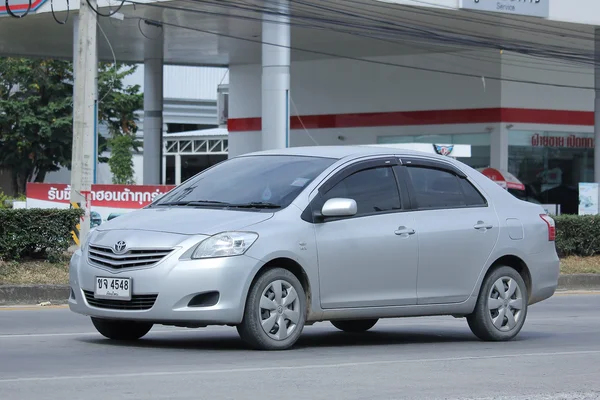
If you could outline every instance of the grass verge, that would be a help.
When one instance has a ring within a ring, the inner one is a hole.
[[[52,263],[36,261],[18,262],[4,262],[0,261],[0,285],[42,284],[68,284],[69,280],[69,271],[67,262],[59,263]]]
[[[561,274],[600,274],[600,256],[582,257],[575,256],[572,256],[561,259]]]
[[[0,285],[31,284],[68,284],[69,279],[68,262],[58,263],[52,263],[35,261],[25,262],[4,262],[0,261]],[[571,256],[561,259],[561,274],[600,274],[600,256],[584,257]]]

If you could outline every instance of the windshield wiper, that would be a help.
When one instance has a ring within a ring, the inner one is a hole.
[[[177,201],[161,203],[157,204],[159,206],[192,206],[190,207],[199,206],[211,206],[215,205],[222,206],[227,206],[230,204],[224,202],[216,201],[202,200],[199,200],[195,201]]]
[[[263,202],[251,202],[247,203],[233,204],[228,204],[227,207],[236,208],[248,208],[269,209],[277,209],[281,208],[281,206],[273,203]]]
[[[177,201],[162,203],[157,204],[157,206],[173,206],[206,207],[217,206],[229,208],[245,208],[268,209],[278,209],[282,206],[273,203],[263,202],[257,202],[239,203],[239,204],[208,200],[197,200],[195,201]]]

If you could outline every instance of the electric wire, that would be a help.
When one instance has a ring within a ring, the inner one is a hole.
[[[352,15],[357,16],[356,11],[360,10],[360,16],[366,15],[371,16],[377,21],[388,21],[391,16],[387,13],[378,12],[367,9],[364,1],[350,0],[345,0],[345,3],[353,4],[352,8],[350,8]],[[474,37],[481,38],[482,36],[464,28],[460,31],[453,31],[448,27],[444,27],[447,29],[440,29],[441,24],[437,23],[435,25],[435,30],[448,34],[464,34],[465,32]],[[403,18],[396,18],[396,20],[406,21],[423,29],[430,30],[432,28],[405,17]],[[488,21],[476,20],[471,19],[470,22],[485,23],[487,28],[489,24]],[[293,4],[300,3],[307,4],[307,6],[313,6],[312,3],[308,3],[305,1],[295,0]],[[524,30],[520,26],[511,25],[511,28],[517,31],[520,30]],[[487,36],[493,40],[504,40],[504,38],[491,36]],[[316,6],[317,7],[323,8],[326,2],[323,2]],[[328,7],[329,11],[336,11],[335,7]],[[407,13],[412,12],[416,7],[411,7],[411,9],[406,11]],[[560,40],[565,35],[556,34]],[[535,34],[539,33],[539,31],[531,30],[526,30],[527,31],[531,31]],[[574,42],[569,41],[567,45],[572,46]],[[376,6],[381,7],[380,1]],[[544,37],[544,35],[535,35],[539,37]],[[337,7],[345,7],[342,5],[338,5]],[[440,14],[435,14],[436,17],[441,15]],[[442,16],[447,17],[446,13]],[[434,14],[425,14],[429,16]]]
[[[194,12],[198,13],[211,15],[222,16],[232,18],[246,19],[258,21],[261,21],[262,19],[251,17],[246,16],[234,15],[230,13],[220,13],[212,11],[194,9],[179,7],[163,5],[159,5],[147,4],[150,6],[157,6],[168,9],[181,11]],[[341,31],[338,29],[335,30],[337,31],[354,34],[358,34],[359,33],[345,31]],[[360,34],[358,35],[367,36],[373,38],[378,38],[371,34],[368,35]],[[306,27],[306,25],[299,25],[292,22],[290,23],[294,26],[301,26]],[[264,12],[264,8],[260,10],[255,10],[255,12]],[[191,2],[196,2],[196,0],[187,0]],[[136,3],[141,5],[143,3]],[[319,27],[323,30],[325,28]],[[406,39],[403,40],[406,42]]]
[[[266,14],[282,15],[280,13],[274,12],[270,9],[265,7],[260,8],[250,7],[245,2],[242,8],[238,3],[227,1],[221,1],[217,3],[212,1],[188,0],[189,2],[205,4],[224,7],[224,8],[231,7],[245,11]],[[194,12],[215,15],[215,14],[225,16],[231,18],[254,19],[258,21],[259,18],[235,15],[230,13],[219,13],[212,11],[192,9],[185,9]],[[566,57],[563,53],[562,58],[566,58],[571,63],[589,64],[591,62],[584,60],[586,59],[581,60],[582,55],[567,53]],[[475,45],[488,47],[495,47],[497,50],[506,51],[510,50],[507,45],[501,46],[490,46],[490,43],[475,43]],[[532,52],[532,48],[540,48],[539,44],[531,43],[527,43],[529,46],[520,52],[525,56]],[[304,19],[311,18],[310,16],[306,17],[306,15],[295,15],[290,13],[290,17],[293,19],[303,18]],[[443,43],[446,47],[448,42],[448,37],[443,37],[437,41]],[[555,57],[558,54],[545,54],[541,53],[536,56]],[[332,22],[331,20],[320,18],[320,22]],[[370,31],[373,31],[378,27],[370,26],[368,27]],[[464,41],[460,40],[459,39],[458,44],[465,45]],[[291,3],[293,5],[300,2],[296,0]],[[364,23],[359,24],[359,26],[364,27]],[[369,34],[370,38],[376,35]],[[431,37],[425,37],[425,39],[431,39]],[[332,21],[335,23],[339,23],[339,21]],[[472,47],[473,43],[469,43]],[[517,48],[512,50],[520,50]],[[558,48],[562,50],[566,48]],[[398,32],[391,32],[396,33],[396,37]]]
[[[9,15],[14,18],[19,18],[17,19],[23,18],[27,16],[31,10],[33,5],[32,0],[28,0],[28,6],[26,11],[22,14],[15,14],[10,7],[9,2],[9,0],[5,0],[5,7]]]
[[[471,40],[468,42],[461,38],[454,38],[447,36],[447,32],[441,32],[446,34],[445,36],[438,34],[432,36],[433,31],[431,27],[426,26],[417,30],[422,34],[426,34],[428,39],[436,37],[438,41],[446,43],[450,40],[463,45],[476,45],[488,47],[494,47],[500,50],[507,50],[520,44],[521,46],[528,45],[524,52],[535,50],[540,45],[532,42],[517,41],[511,44],[504,40],[507,44],[499,45],[495,37],[492,41],[482,42],[478,42]],[[265,7],[259,8],[253,7],[249,7],[246,2],[242,8],[239,3],[228,1],[221,1],[217,3],[213,1],[201,0],[190,0],[200,4],[220,5],[223,7],[230,7],[241,10],[268,13],[273,13],[273,11]],[[291,3],[293,11],[296,4],[303,4],[311,7],[315,7],[332,12],[336,12],[340,10],[323,6],[327,2],[322,2],[317,5],[310,3],[303,2],[300,0],[295,0]],[[364,22],[359,19],[364,19],[364,15],[353,15],[351,15],[360,20],[359,26],[368,28],[371,31],[376,30],[381,30],[382,26],[376,25],[370,25],[367,27]],[[333,21],[329,19],[321,17],[322,12],[318,14],[322,22],[339,23],[340,21]],[[400,26],[406,34],[407,29],[415,29],[404,25],[400,25],[393,23],[392,25]],[[384,21],[389,25],[393,22],[376,17],[375,22]],[[302,18],[306,19],[307,15],[291,15],[292,18]],[[567,48],[554,46],[554,48],[571,50],[571,47]],[[389,31],[390,27],[383,27]],[[399,33],[397,28],[395,33]],[[464,35],[462,32],[457,33]],[[481,39],[481,37],[477,38],[474,39]]]
[[[295,103],[290,93],[290,101],[296,113],[295,117],[297,118],[308,137],[318,146],[320,145],[316,139],[314,138],[306,127],[298,110]]]
[[[71,0],[66,0],[67,9],[66,12],[66,16],[64,20],[62,21],[58,20],[58,19],[55,12],[53,2],[55,1],[53,0],[50,1],[51,12],[54,19],[59,25],[65,25],[67,22],[69,18],[70,12],[70,5],[69,1]]]
[[[146,35],[143,31],[143,30],[141,26],[142,20],[141,18],[138,22],[138,28],[141,34],[147,39],[151,40],[155,40],[159,38],[162,33],[162,31],[161,32],[157,37],[153,38],[150,37]],[[162,26],[161,29],[162,30]]]
[[[333,57],[344,58],[358,61],[418,70],[460,76],[482,78],[481,74],[471,74],[459,72],[439,70],[434,68],[418,67],[407,65],[382,61],[370,60],[322,51],[289,47],[293,50]],[[222,0],[217,4],[211,1],[189,0],[195,2],[207,3],[223,7],[232,7],[246,11],[260,12],[264,14],[281,15],[281,12],[270,10],[265,7],[250,7],[246,4]],[[488,76],[486,78],[492,80],[498,80],[521,83],[527,83],[535,85],[540,85],[569,88],[588,89],[592,89],[591,87],[525,80]],[[217,14],[214,12],[190,8],[176,7],[164,4],[148,3],[141,3],[129,0],[123,0],[121,6],[126,2],[135,4],[174,10],[183,11],[196,12],[206,14]],[[233,39],[262,43],[258,41],[233,35],[229,35],[211,31],[174,24],[164,21],[157,22],[172,27],[187,29],[191,29],[200,32],[220,36],[228,37]],[[573,53],[562,57],[567,58],[571,61],[585,61],[580,55]],[[230,18],[241,17],[228,13],[226,16]],[[287,14],[291,19],[299,17],[289,14]],[[323,19],[316,19],[320,22],[324,22]],[[245,16],[240,16],[243,18],[253,18]],[[148,24],[149,19],[144,19]],[[254,18],[261,21],[264,19]],[[554,56],[560,56],[555,53]]]
[[[111,17],[120,11],[121,9],[124,5],[126,1],[127,0],[121,0],[121,2],[117,9],[106,14],[101,13],[97,8],[93,7],[90,0],[86,0],[86,1],[88,5],[97,15],[105,17]]]
[[[238,2],[223,0],[218,2],[207,0],[189,0],[196,3],[208,5],[224,7],[230,9],[236,9],[250,12],[263,13],[282,14],[279,11],[268,7],[262,7],[246,2]],[[323,2],[319,5],[317,5],[300,0],[294,0],[290,2],[291,7],[298,9],[298,5],[303,6],[307,9],[316,7],[327,10],[331,12],[344,13],[354,18],[358,18],[360,22],[364,22],[365,17],[364,13],[369,13],[373,16],[373,12],[364,8],[365,2],[354,0],[345,0],[346,3],[355,3],[355,8],[359,6],[364,15],[359,15],[338,9],[322,6],[328,2]],[[86,0],[88,4],[94,12],[101,16],[109,17],[117,13],[123,6],[127,2],[134,4],[135,8],[135,2],[126,0],[122,0],[117,9],[107,14],[102,13],[96,8],[91,6],[90,0]],[[377,2],[369,5],[378,8],[384,8],[397,10],[403,7],[398,5],[391,6],[381,2]],[[430,35],[422,39],[431,41],[431,27],[424,26],[425,29],[417,29],[422,33]],[[490,43],[467,43],[463,40],[459,40],[454,42],[461,45],[471,44],[470,45],[486,46],[489,48]],[[316,22],[327,22],[337,24],[347,24],[347,21],[334,20],[322,18]],[[479,23],[484,23],[488,25],[493,22],[479,20],[470,18],[462,17],[463,20]],[[502,26],[510,26],[517,30],[522,29],[519,25],[502,23],[495,25]],[[231,17],[231,14],[210,12],[199,10],[194,10],[206,14],[219,14]],[[305,15],[301,18],[315,20],[316,18],[310,15]],[[438,41],[443,40],[447,47],[448,37],[440,37]],[[372,31],[382,27],[370,26],[366,28]],[[579,61],[572,58],[578,54],[570,54],[571,58],[567,61]],[[415,3],[428,4],[433,4],[426,2],[414,0]],[[377,36],[372,34],[366,35],[362,35],[366,37],[376,38]],[[500,50],[505,51],[507,46],[497,46]],[[389,25],[391,21],[376,19],[376,21],[382,21]],[[388,15],[379,13],[377,17],[388,17]],[[415,13],[415,7],[410,7],[409,11]],[[427,14],[432,15],[432,12],[427,13],[422,10],[420,14]],[[522,54],[527,55],[529,50],[525,49]],[[444,31],[445,34],[449,34],[454,33],[451,31]],[[142,5],[154,5],[146,3],[136,3]],[[454,8],[448,7],[449,10],[458,11]],[[291,14],[287,15],[292,18],[297,17]],[[358,27],[363,27],[364,23],[360,23]],[[353,32],[341,31],[352,34],[357,35]],[[457,15],[453,15],[452,18],[456,19]],[[544,56],[544,54],[537,54],[537,56]],[[142,35],[145,35],[139,26]],[[259,20],[259,18],[249,18],[252,19]],[[518,49],[511,49],[514,51],[518,51]],[[270,0],[265,0],[266,4]],[[243,16],[233,16],[239,18]],[[357,25],[351,27],[357,28]],[[414,27],[408,27],[414,30]],[[443,15],[447,18],[449,16]],[[191,11],[189,8],[187,11]],[[554,32],[548,32],[554,34]],[[481,39],[480,35],[478,38]],[[485,13],[480,14],[485,15]]]
[[[192,9],[170,6],[159,5],[165,8],[182,11],[187,11],[213,15],[218,14],[222,15],[224,13],[218,13],[211,11]],[[557,69],[547,68],[542,68],[536,67],[535,70],[546,70],[556,72],[563,72],[573,73],[573,71],[566,71]],[[229,14],[226,15],[229,17],[236,18],[249,19],[258,21],[259,19],[246,16],[240,16]],[[343,32],[361,36],[369,37],[373,38],[373,35],[365,35],[354,32],[342,31]],[[503,63],[506,65],[513,64],[520,67],[527,68],[532,68],[525,64]],[[462,55],[456,55],[456,57],[466,58],[470,58],[476,60],[481,59],[481,57],[475,57],[471,55],[466,57],[462,57]],[[497,62],[497,59],[490,59],[490,62]],[[532,62],[528,60],[528,64],[532,64]],[[292,22],[291,25],[298,25]],[[525,55],[525,57],[532,57],[534,56],[529,56]],[[336,32],[341,30],[335,29]],[[449,54],[453,56],[455,55]]]
[[[371,64],[387,66],[429,72],[465,77],[481,79],[481,75],[452,71],[439,70],[434,68],[420,67],[410,65],[356,57],[339,54],[323,51],[307,49],[293,46],[287,46],[255,39],[247,38],[234,35],[216,32],[163,21],[149,20],[150,21],[175,28],[185,29],[202,33],[234,39],[259,44],[264,44],[275,47],[289,48],[291,50],[330,57],[344,59]],[[487,79],[498,81],[529,84],[539,86],[545,86],[561,88],[567,88],[587,90],[594,90],[593,87],[574,85],[552,83],[529,80],[525,80],[496,77],[484,77]]]
[[[109,47],[113,57],[113,61],[114,69],[113,78],[111,81],[110,86],[104,95],[99,101],[99,104],[113,91],[115,83],[117,76],[117,58],[112,45],[109,39],[104,30],[99,22],[100,21],[97,21],[97,25],[105,39]]]

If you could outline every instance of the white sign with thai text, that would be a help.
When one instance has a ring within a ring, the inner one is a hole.
[[[579,202],[578,215],[598,215],[599,207],[599,183],[588,183],[580,182],[579,185]]]
[[[549,0],[460,0],[459,8],[464,9],[502,13],[506,14],[521,15],[548,18],[549,16]]]

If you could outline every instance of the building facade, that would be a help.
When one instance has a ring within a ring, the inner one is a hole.
[[[578,182],[594,182],[594,77],[593,68],[571,67],[549,61],[541,65],[539,60],[529,65],[505,53],[490,51],[474,51],[388,57],[372,59],[380,64],[337,59],[299,62],[292,64],[290,96],[291,105],[290,142],[291,146],[316,145],[410,143],[471,144],[472,156],[460,160],[475,168],[492,167],[509,171],[525,184],[530,196],[545,204],[560,204],[563,213],[576,213],[578,204]],[[260,90],[261,65],[232,65],[230,69],[230,154],[235,155],[261,149],[261,113],[260,102],[243,101]],[[446,74],[426,72],[430,66],[443,66]],[[523,81],[536,81],[541,79],[556,85],[527,84]],[[485,78],[489,77],[518,78],[518,82]],[[466,72],[482,75],[480,79],[459,75]],[[560,85],[587,87],[591,89],[564,88]],[[414,69],[398,68],[393,65],[410,65]]]

